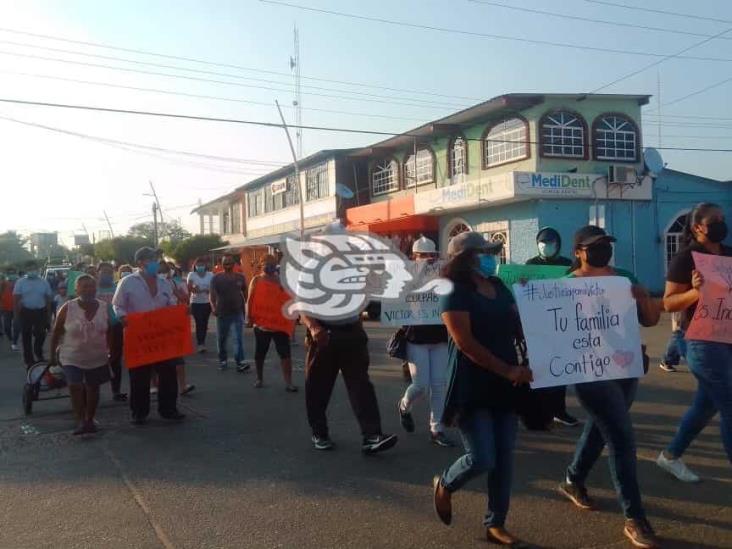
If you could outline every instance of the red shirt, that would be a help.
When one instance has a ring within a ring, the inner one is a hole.
[[[0,294],[0,310],[5,311],[12,311],[14,307],[13,306],[13,294],[14,282],[9,281],[5,281],[0,284],[1,291]]]

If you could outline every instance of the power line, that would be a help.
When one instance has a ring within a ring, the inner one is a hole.
[[[260,69],[238,65],[182,56],[166,54],[140,49],[121,47],[103,43],[78,40],[56,36],[0,27],[0,32],[8,33],[83,45],[151,56],[195,63],[206,65],[281,76],[291,76],[289,73]],[[470,101],[479,101],[479,98],[444,94],[413,89],[399,88],[352,81],[322,78],[302,75],[303,79],[376,89],[381,89],[387,91],[403,92],[454,99],[462,99]]]
[[[202,82],[228,85],[247,88],[251,88],[292,93],[291,89],[276,88],[236,82],[184,75],[178,75],[125,67],[119,67],[96,63],[77,61],[67,59],[16,52],[0,51],[0,54],[5,55],[48,61],[120,71],[159,76]],[[434,106],[400,101],[389,101],[374,99],[341,96],[337,95],[308,92],[302,92],[308,95],[322,97],[355,101],[407,106],[434,109],[439,108]]]
[[[659,65],[670,59],[676,58],[680,58],[681,54],[703,45],[731,31],[732,31],[732,28],[728,28],[723,31],[682,49],[676,53],[668,55],[641,68],[630,72],[620,77],[589,92],[590,94],[594,94],[604,89],[634,76],[646,70]]]
[[[613,21],[560,13],[544,10],[515,6],[505,4],[486,0],[466,0],[471,3],[497,7],[510,10],[535,14],[563,19],[593,23],[619,27],[631,28],[641,30],[667,33],[699,37],[708,37],[711,36],[707,34],[662,27],[657,27],[624,22]],[[732,40],[732,37],[719,37],[723,40]]]
[[[405,21],[400,21],[343,12],[293,4],[276,0],[259,0],[263,3],[287,7],[295,9],[372,22],[447,33],[500,40],[512,41],[546,46],[566,48],[587,51],[595,51],[609,53],[650,57],[667,58],[667,54],[654,53],[645,51],[615,49],[568,43],[532,39],[506,35],[492,34],[466,30],[418,24]],[[730,62],[732,59],[726,58],[687,56],[677,55],[680,59],[704,61]]]
[[[0,73],[24,76],[28,77],[50,79],[74,83],[140,91],[165,94],[186,97],[207,99],[248,104],[271,107],[271,103],[267,102],[207,95],[173,91],[154,88],[149,88],[110,83],[69,78],[37,73],[29,73],[17,71],[12,71],[0,70]],[[303,107],[303,110],[347,115],[410,121],[417,121],[422,119],[359,112],[325,109],[310,107]],[[285,108],[291,109],[295,107],[289,105],[284,105]]]
[[[246,120],[240,119],[210,117],[194,115],[135,110],[93,106],[64,104],[0,98],[0,102],[15,104],[103,112],[121,114],[126,114],[198,121],[203,121],[240,124],[282,129],[284,124],[278,123]],[[383,131],[333,127],[287,124],[291,128],[301,128],[306,130],[395,137],[399,136],[421,138],[425,136],[406,132],[387,132]],[[681,150],[715,152],[732,152],[732,149],[713,149],[670,147],[657,147],[661,150]],[[539,144],[535,141],[494,139],[485,139],[467,138],[468,141],[484,141],[489,142]]]
[[[587,2],[595,4],[599,4],[631,10],[657,14],[673,16],[705,21],[709,21],[717,23],[732,23],[732,20],[701,16],[693,14],[641,7],[603,0],[584,0]]]
[[[678,98],[671,101],[665,104],[664,106],[669,106],[675,104],[713,89],[723,85],[732,81],[732,77],[729,77],[717,82]]]
[[[119,57],[65,49],[5,40],[0,40],[0,44],[37,49],[58,53],[76,55],[109,61],[116,61],[144,66],[190,72],[200,74],[230,78],[241,80],[287,86],[289,90],[279,90],[292,92],[292,83],[259,78],[247,77],[235,74],[184,67],[159,63],[155,63]],[[422,99],[387,96],[362,92],[308,85],[304,86],[308,88],[321,91],[332,91],[360,96],[384,99],[403,99],[418,103],[443,107],[463,107],[465,103],[456,104]],[[308,94],[317,95],[310,92],[304,92]]]

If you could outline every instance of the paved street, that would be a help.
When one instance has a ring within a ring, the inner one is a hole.
[[[147,428],[129,426],[126,406],[112,402],[106,386],[99,417],[104,430],[97,438],[83,440],[72,437],[68,399],[36,403],[32,417],[23,417],[20,402],[23,374],[19,354],[11,354],[3,340],[0,366],[0,548],[121,547],[129,548],[298,547],[400,548],[483,547],[484,485],[475,481],[454,497],[455,520],[449,529],[438,522],[431,508],[430,477],[459,455],[459,450],[439,449],[428,444],[425,406],[416,409],[417,433],[408,437],[400,431],[395,406],[404,386],[397,363],[387,358],[383,350],[388,331],[370,322],[373,379],[377,387],[385,432],[399,432],[401,442],[391,453],[365,458],[360,453],[360,436],[340,381],[330,408],[332,435],[338,447],[333,453],[316,453],[310,446],[303,394],[286,394],[273,353],[266,367],[266,387],[253,389],[254,376],[217,371],[213,353],[189,359],[189,376],[198,388],[180,403],[188,418],[183,424],[168,425],[153,414]],[[701,485],[684,485],[663,474],[652,461],[669,440],[692,395],[694,380],[684,367],[678,374],[665,374],[655,367],[669,329],[666,318],[662,325],[645,333],[654,368],[641,386],[633,413],[638,442],[639,474],[650,518],[669,547],[696,549],[732,547],[732,476],[721,446],[717,420],[700,436],[688,454],[687,463],[705,478]],[[625,547],[621,517],[604,458],[591,476],[590,489],[601,505],[599,512],[583,514],[558,497],[555,489],[570,458],[579,430],[566,428],[543,434],[520,432],[509,528],[541,548]],[[302,345],[296,346],[294,355],[300,368],[295,378],[302,389]],[[584,415],[571,397],[571,411]],[[247,333],[248,352],[252,349],[251,332]]]

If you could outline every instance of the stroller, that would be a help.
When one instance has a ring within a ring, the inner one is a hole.
[[[22,398],[23,408],[25,415],[31,415],[34,401],[45,400],[52,400],[64,398],[68,398],[70,396],[61,392],[67,385],[66,379],[62,369],[57,366],[51,368],[47,362],[37,362],[28,368],[26,374],[26,381],[23,388]],[[50,393],[54,391],[56,392],[50,396],[41,396],[42,393]]]

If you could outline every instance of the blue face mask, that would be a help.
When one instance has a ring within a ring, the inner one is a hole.
[[[478,261],[479,263],[477,268],[478,274],[485,278],[487,278],[495,275],[497,269],[497,265],[496,256],[489,254],[478,254]]]
[[[202,274],[203,273],[206,271],[206,266],[204,265],[197,265],[195,268],[197,272]]]
[[[109,287],[113,286],[114,282],[114,280],[113,275],[107,274],[103,274],[99,276],[99,286],[104,287]]]
[[[157,276],[160,266],[160,262],[158,261],[149,261],[144,267],[145,271],[148,276]]]
[[[28,271],[27,273],[27,277],[33,279],[38,277],[39,276],[39,272],[34,270],[32,271]]]

